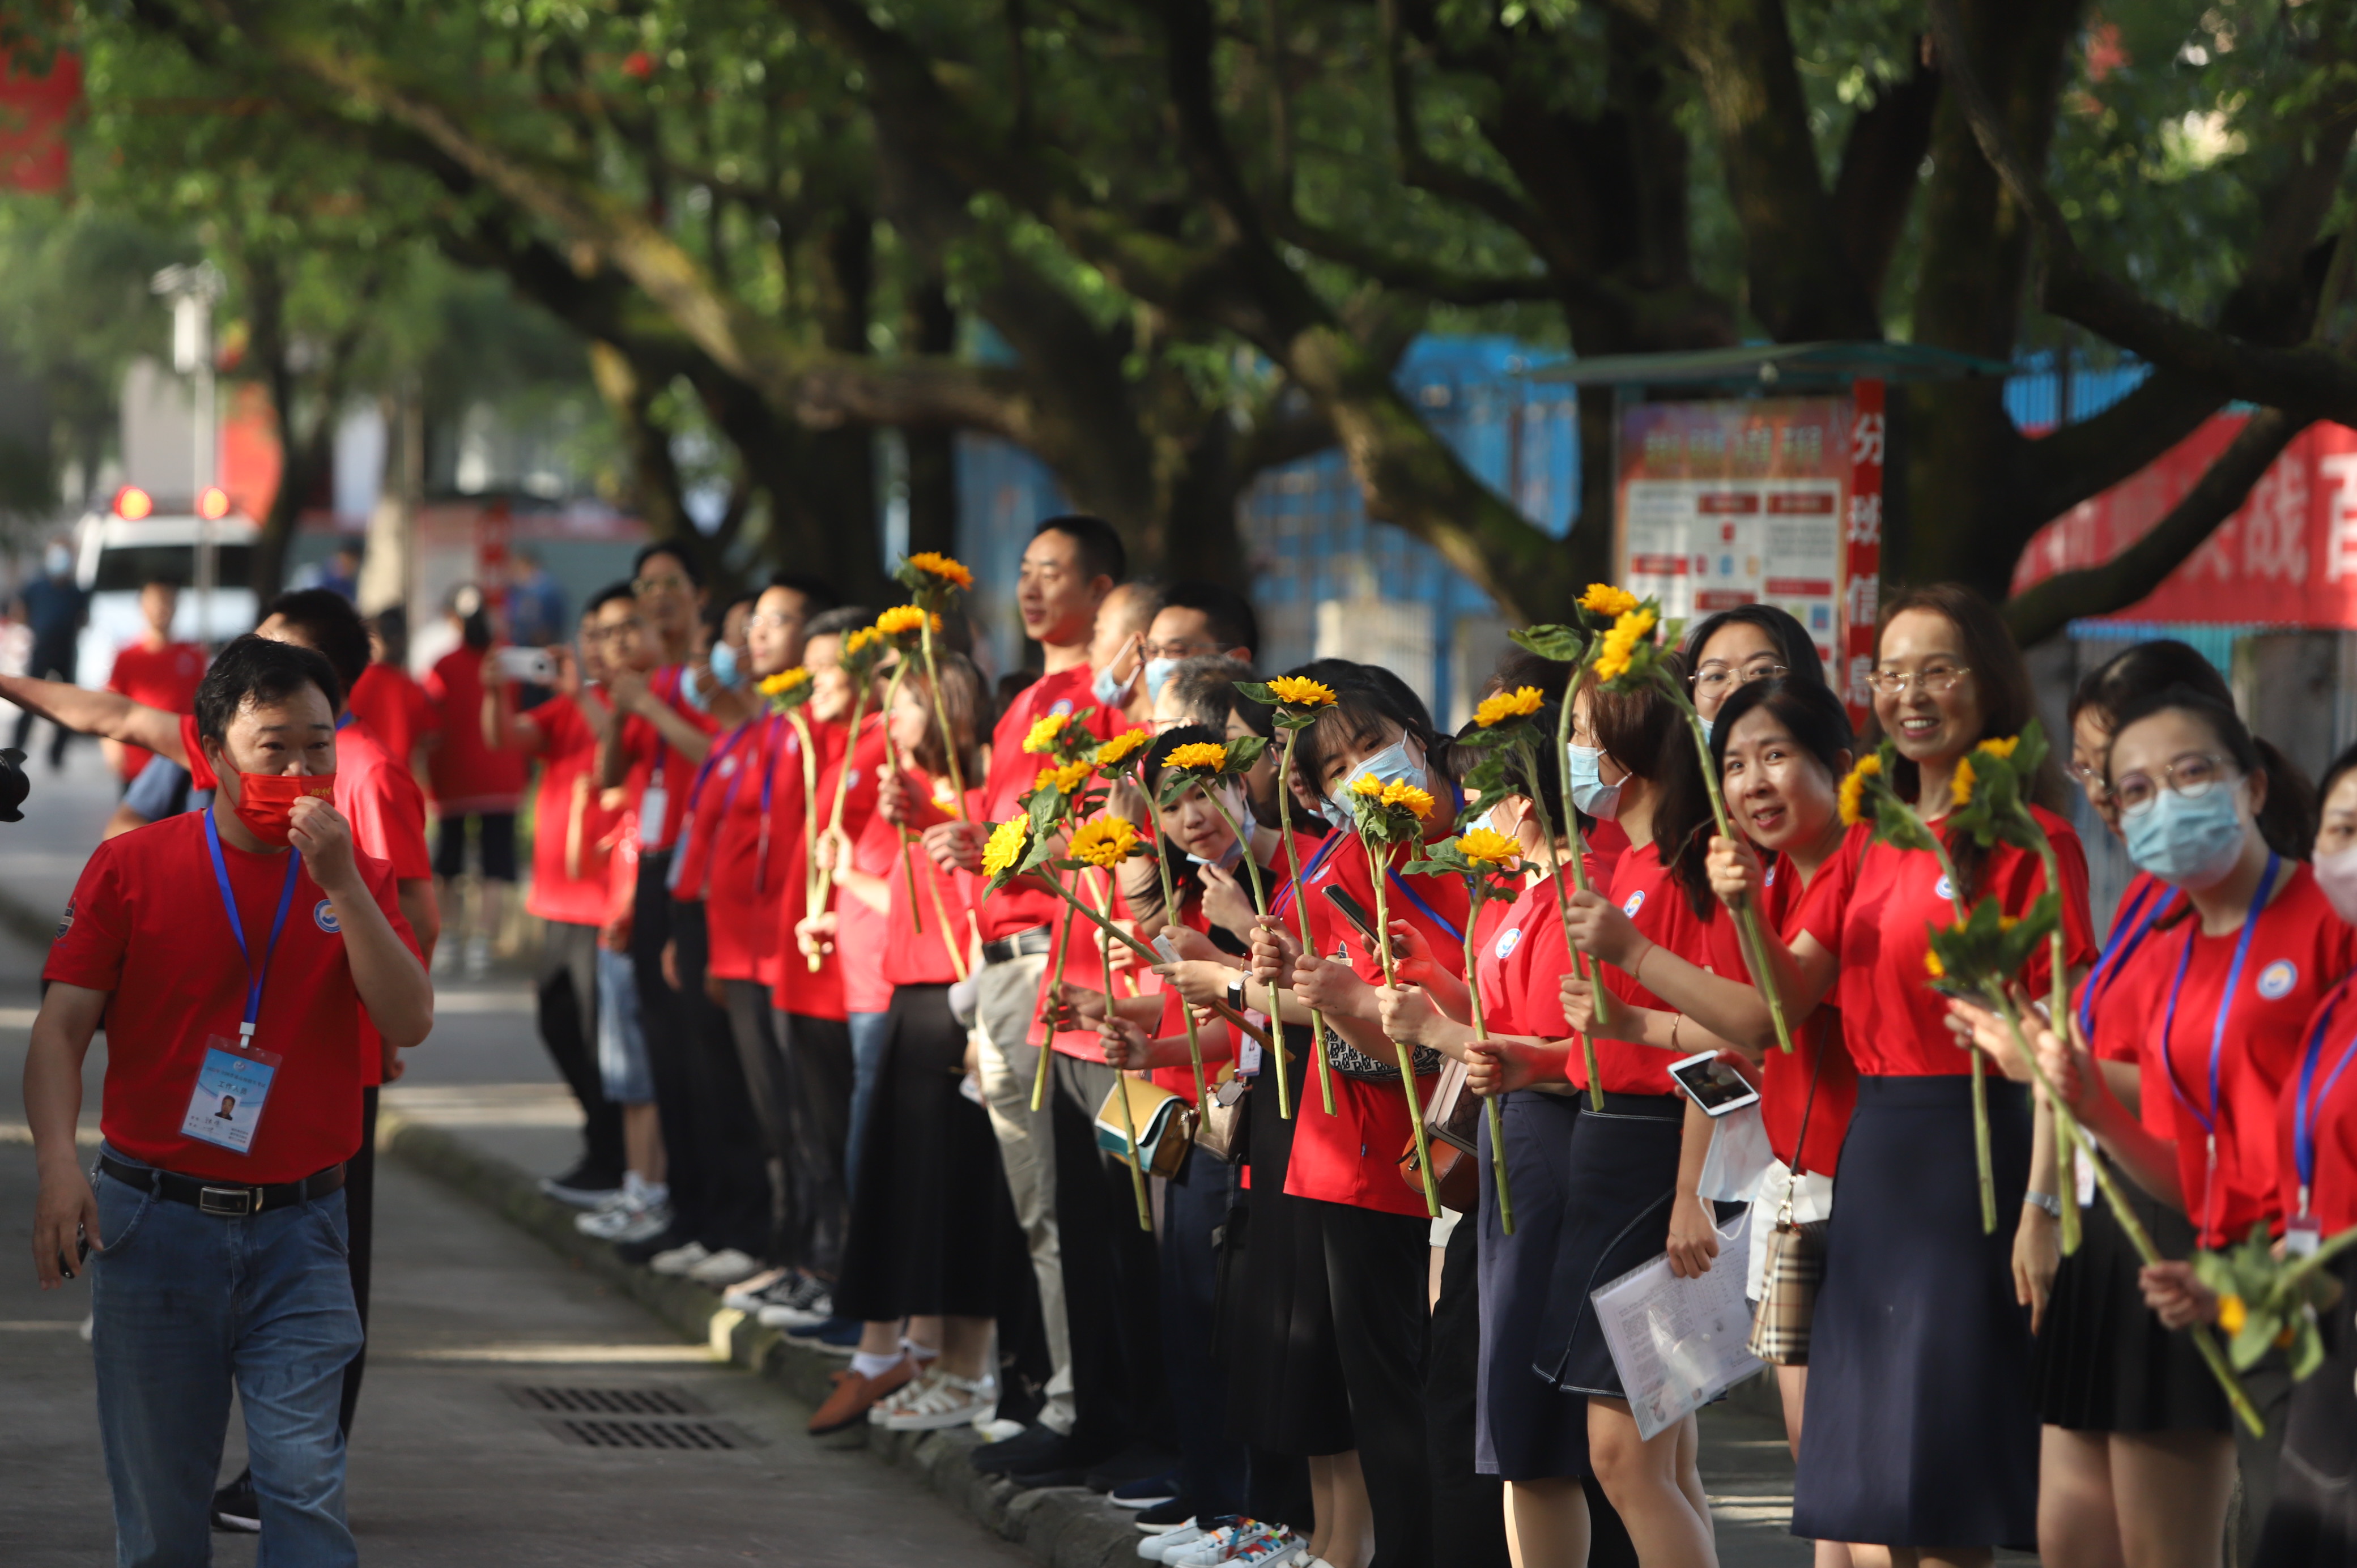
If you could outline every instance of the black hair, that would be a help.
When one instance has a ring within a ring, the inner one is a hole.
[[[1711,638],[1726,626],[1738,623],[1752,625],[1766,632],[1777,648],[1789,677],[1824,684],[1823,663],[1813,639],[1798,619],[1786,611],[1770,604],[1752,603],[1713,613],[1689,628],[1680,646],[1690,672],[1698,668],[1702,651]]]
[[[409,628],[405,608],[398,604],[388,607],[367,619],[368,627],[383,645],[383,662],[397,665],[405,664],[408,656]]]
[[[1033,538],[1050,532],[1060,532],[1074,541],[1075,558],[1086,578],[1107,577],[1118,585],[1127,576],[1126,549],[1117,531],[1106,520],[1089,514],[1075,513],[1052,516],[1036,524]]]
[[[1158,801],[1165,762],[1172,750],[1180,746],[1198,743],[1222,745],[1228,740],[1223,728],[1197,724],[1174,725],[1155,738],[1142,761],[1141,779],[1149,798]],[[1157,843],[1178,902],[1183,906],[1189,893],[1200,890],[1200,870],[1168,832],[1160,832],[1158,807],[1156,813]],[[1243,944],[1215,926],[1211,939],[1224,950],[1242,955]],[[1158,905],[1161,895],[1158,880],[1147,897],[1147,902]],[[1246,841],[1243,853],[1252,854],[1252,845]]]
[[[1562,798],[1562,775],[1559,748],[1552,741],[1561,719],[1560,703],[1544,703],[1528,720],[1545,738],[1530,749],[1508,748],[1502,755],[1506,789],[1540,807],[1542,821],[1563,838],[1558,821]],[[1450,745],[1441,765],[1460,786],[1480,765],[1494,753],[1461,743],[1483,732],[1476,722],[1469,720]]]
[[[2328,799],[2343,776],[2357,769],[2357,745],[2352,745],[2334,758],[2325,770],[2317,790],[2320,828],[2320,813],[2323,801]],[[2270,845],[2284,853],[2270,835]],[[2273,792],[2271,773],[2271,797]]]
[[[262,608],[261,621],[281,617],[324,657],[339,680],[339,693],[355,682],[372,660],[368,631],[354,604],[331,589],[315,588],[282,592]]]
[[[1228,586],[1205,580],[1181,580],[1162,590],[1160,610],[1176,608],[1198,611],[1205,617],[1207,634],[1222,650],[1238,647],[1257,652],[1260,645],[1260,629],[1256,615],[1245,596]]]
[[[2237,768],[2247,776],[2266,776],[2270,804],[2279,789],[2292,797],[2290,807],[2276,819],[2275,826],[2286,835],[2280,843],[2263,811],[2256,824],[2271,851],[2289,858],[2305,860],[2312,850],[2317,830],[2319,800],[2301,771],[2285,760],[2287,776],[2278,775],[2269,764],[2269,755],[2281,756],[2255,739],[2232,703],[2190,685],[2174,684],[2139,696],[2117,712],[2112,732],[2115,736],[2136,723],[2161,713],[2174,711],[2194,714],[2211,729]],[[2104,777],[2110,778],[2110,757],[2107,749]]]
[[[875,615],[865,607],[856,606],[830,607],[813,615],[804,627],[805,639],[829,636],[842,636],[872,623]]]
[[[1221,733],[1214,738],[1224,740],[1227,716],[1237,708],[1240,695],[1233,687],[1236,681],[1253,679],[1251,666],[1228,659],[1224,654],[1195,656],[1179,661],[1167,680],[1189,723],[1209,726]]]
[[[1298,733],[1295,760],[1297,772],[1312,800],[1324,797],[1324,776],[1332,758],[1381,735],[1388,725],[1396,725],[1423,746],[1427,760],[1445,768],[1448,739],[1437,733],[1421,700],[1394,673],[1379,667],[1326,659],[1287,672],[1321,682],[1336,692],[1336,702],[1321,711],[1316,723]]]
[[[678,562],[693,587],[702,587],[705,581],[701,566],[694,557],[694,553],[682,543],[668,540],[658,539],[640,547],[633,555],[631,575],[634,579],[642,572],[648,561],[657,555],[667,555]]]
[[[599,590],[589,598],[583,610],[584,618],[593,615],[609,603],[620,600],[635,603],[636,594],[629,581],[613,583]]]
[[[2119,716],[2167,690],[2189,691],[2233,712],[2234,704],[2228,683],[2206,656],[2182,640],[2161,639],[2133,644],[2088,673],[2076,687],[2068,711],[2072,724],[2090,711],[2100,716],[2110,735],[2123,727]],[[2304,859],[2312,852],[2324,794],[2329,793],[2333,774],[2329,773],[2323,789],[2311,789],[2303,771],[2268,740],[2251,736],[2259,767],[2269,780],[2266,799],[2256,818],[2262,835],[2277,854]]]
[[[1537,689],[1548,703],[1560,704],[1566,697],[1575,666],[1566,662],[1549,660],[1518,645],[1511,645],[1499,657],[1494,672],[1483,689],[1483,695],[1531,687]]]
[[[248,633],[232,639],[215,655],[195,694],[194,710],[199,737],[224,743],[227,727],[247,704],[279,703],[296,696],[306,687],[317,688],[326,699],[331,713],[341,710],[344,687],[329,660],[311,649]]]
[[[791,572],[780,572],[772,575],[764,588],[791,591],[802,596],[805,616],[814,616],[839,608],[843,602],[841,596],[832,584],[813,575]]]
[[[143,580],[140,590],[143,594],[149,588],[163,588],[177,594],[186,591],[186,585],[178,578],[167,575],[153,575]]]
[[[1736,725],[1757,709],[1767,709],[1837,783],[1846,772],[1845,755],[1856,752],[1856,735],[1846,705],[1822,681],[1792,674],[1740,683],[1718,712],[1711,729],[1711,766],[1723,779],[1727,741]],[[1671,866],[1697,917],[1708,920],[1717,902],[1709,886],[1706,867],[1707,842],[1717,826],[1705,796],[1698,822],[1681,825],[1675,849],[1663,839],[1663,861]]]

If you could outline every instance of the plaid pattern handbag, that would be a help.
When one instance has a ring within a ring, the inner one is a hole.
[[[1806,1131],[1826,1047],[1821,1040],[1794,1147],[1795,1166],[1788,1169],[1786,1187],[1765,1256],[1763,1292],[1745,1348],[1760,1360],[1778,1366],[1807,1366],[1814,1305],[1824,1273],[1824,1220],[1796,1225],[1792,1219],[1793,1197],[1803,1173],[1797,1166],[1803,1158]]]

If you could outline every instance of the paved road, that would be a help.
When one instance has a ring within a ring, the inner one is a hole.
[[[381,1168],[372,1357],[351,1456],[351,1515],[369,1563],[633,1565],[762,1562],[834,1568],[1031,1563],[903,1476],[857,1451],[822,1450],[801,1435],[802,1412],[754,1379],[712,1362],[642,1311],[449,1190],[390,1162]],[[75,1331],[86,1305],[77,1285],[43,1296],[25,1262],[33,1186],[31,1150],[22,1142],[21,1058],[38,990],[38,949],[16,937],[61,905],[113,799],[91,748],[80,749],[63,787],[38,770],[26,823],[0,828],[0,900],[19,915],[0,922],[0,1563],[15,1568],[63,1568],[107,1560],[112,1540],[86,1349]],[[437,1002],[437,1028],[386,1101],[537,1173],[563,1169],[577,1148],[577,1122],[535,1039],[523,977],[511,973],[480,984],[445,984]],[[1792,1477],[1779,1424],[1757,1413],[1722,1407],[1706,1414],[1704,1463],[1725,1568],[1803,1568],[1809,1552],[1784,1532]],[[688,1454],[596,1450],[563,1441],[510,1391],[539,1386],[675,1390],[757,1441],[748,1448]],[[221,1538],[221,1563],[251,1564],[252,1538]],[[93,1127],[103,1043],[92,1050],[85,1129]]]

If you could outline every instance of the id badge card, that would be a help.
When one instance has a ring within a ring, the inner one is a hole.
[[[2312,1214],[2291,1219],[2287,1221],[2284,1240],[2285,1252],[2287,1257],[2301,1258],[2312,1256],[2319,1251],[2322,1240],[2319,1221]]]
[[[249,1154],[276,1071],[284,1061],[280,1056],[262,1050],[242,1038],[214,1035],[207,1036],[205,1055],[180,1132],[182,1135],[222,1147],[241,1155]]]
[[[660,847],[667,817],[667,789],[663,784],[656,783],[648,786],[642,793],[640,809],[638,842],[640,847],[651,849]]]

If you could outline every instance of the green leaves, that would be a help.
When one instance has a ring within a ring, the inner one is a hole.
[[[2294,1379],[2306,1379],[2321,1366],[2325,1354],[2319,1328],[2319,1314],[2333,1308],[2342,1294],[2339,1283],[2322,1266],[2357,1240],[2357,1230],[2341,1233],[2309,1257],[2277,1256],[2263,1222],[2241,1243],[2226,1251],[2198,1251],[2191,1262],[2198,1281],[2220,1298],[2219,1327],[2229,1336],[2228,1354],[2236,1370],[2246,1370],[2274,1348],[2287,1349]]]
[[[2037,776],[2050,750],[2039,721],[2031,719],[2016,737],[1985,741],[1959,763],[1953,789],[1959,802],[1945,820],[1948,832],[1968,835],[1986,848],[2003,843],[2039,853],[2046,841],[2029,808]]]
[[[1243,736],[1219,744],[1200,743],[1177,747],[1165,758],[1164,777],[1157,805],[1166,811],[1193,788],[1208,788],[1221,779],[1238,779],[1255,766],[1265,754],[1269,742],[1262,736]],[[1208,754],[1216,751],[1221,755],[1216,764],[1210,761]],[[1190,755],[1203,760],[1189,762]]]
[[[1937,988],[1952,994],[1981,996],[1992,986],[2002,989],[2018,974],[2060,921],[2060,899],[2052,890],[2041,894],[2027,913],[2018,919],[2005,916],[1995,897],[1981,898],[1964,921],[1945,927],[1929,926],[1928,969]]]
[[[1510,631],[1508,636],[1515,644],[1543,658],[1562,663],[1577,664],[1585,659],[1589,642],[1588,633],[1577,627],[1556,624],[1543,624]]]

